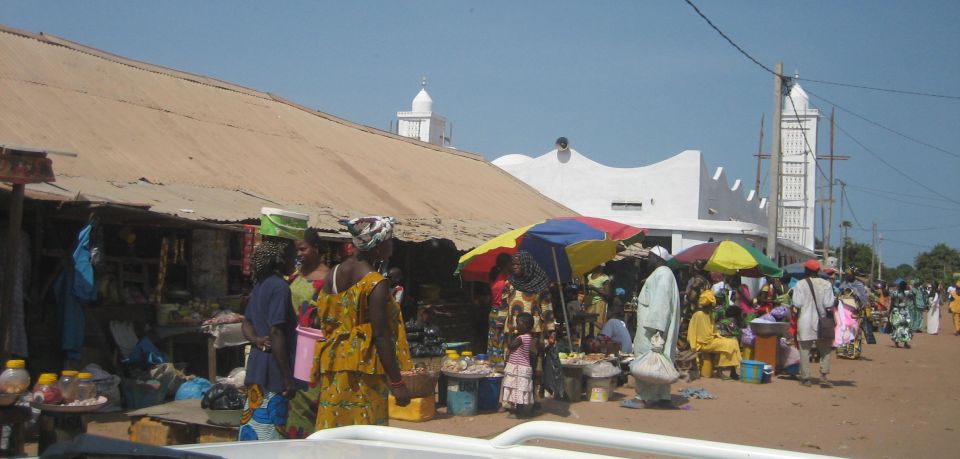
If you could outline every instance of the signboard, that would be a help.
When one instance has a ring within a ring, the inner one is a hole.
[[[0,156],[0,181],[18,184],[22,184],[46,182],[54,182],[55,178],[52,167],[52,160],[48,158],[43,153],[23,152],[16,150],[8,150],[6,148]]]

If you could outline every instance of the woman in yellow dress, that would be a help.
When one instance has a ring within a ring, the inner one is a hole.
[[[389,283],[374,267],[390,257],[393,249],[392,232],[394,220],[388,217],[366,217],[340,222],[347,226],[357,250],[329,273],[317,300],[314,327],[323,330],[326,340],[317,342],[311,381],[320,387],[316,430],[350,425],[367,424],[388,425],[388,397],[392,392],[398,406],[406,406],[411,399],[401,376],[401,369],[410,369],[410,355],[399,306],[390,294]]]
[[[606,316],[608,304],[607,300],[612,296],[611,293],[610,277],[603,272],[603,264],[597,266],[587,275],[585,284],[586,294],[584,300],[584,308],[587,313],[597,314],[597,319],[592,323],[598,332],[606,322]]]
[[[533,326],[531,332],[538,338],[547,338],[555,331],[555,322],[549,279],[544,270],[537,264],[532,255],[525,251],[519,251],[514,254],[511,264],[511,273],[504,285],[501,295],[501,307],[498,312],[505,321],[504,332],[510,335],[514,335],[517,328],[516,318],[522,313],[530,313],[533,317]],[[504,342],[508,343],[512,341],[513,336],[508,336]]]
[[[692,350],[703,353],[715,353],[719,354],[718,368],[730,368],[730,378],[739,379],[738,371],[742,357],[737,339],[722,337],[717,332],[712,317],[708,311],[716,307],[716,299],[714,293],[708,289],[701,292],[698,303],[699,308],[691,317],[687,332],[687,340]],[[707,378],[711,375],[703,375]]]

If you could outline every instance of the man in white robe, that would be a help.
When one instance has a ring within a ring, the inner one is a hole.
[[[652,273],[646,280],[637,299],[637,332],[634,339],[633,350],[635,356],[639,356],[652,349],[651,338],[659,333],[665,342],[663,352],[666,357],[672,360],[676,351],[681,315],[679,293],[675,276],[666,263],[672,256],[664,247],[656,246],[650,250],[647,262],[649,267],[654,269]],[[650,384],[635,380],[636,394],[635,399],[623,401],[622,406],[630,408],[644,408],[659,407],[674,408],[671,398],[671,384]]]

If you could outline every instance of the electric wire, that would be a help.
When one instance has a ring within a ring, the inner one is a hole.
[[[934,227],[908,228],[894,228],[896,229],[884,228],[881,230],[884,232],[902,232],[925,231],[933,231],[947,229],[960,228],[960,223],[956,223],[956,224],[944,226]]]
[[[783,76],[778,74],[774,71],[757,60],[738,45],[721,30],[703,13],[700,10],[691,0],[685,0],[688,5],[692,7],[701,18],[706,21],[708,25],[712,28],[731,45],[747,58],[770,74],[783,78]]]
[[[940,201],[946,201],[942,198],[933,196],[901,193],[877,188],[865,187],[866,186],[845,183],[845,186],[854,189],[869,192],[893,195],[897,197],[902,197],[922,199]]]
[[[919,244],[911,242],[897,240],[893,239],[883,238],[882,241],[885,242],[889,242],[897,244],[901,244],[916,247],[926,249],[931,249],[934,247],[927,245]]]
[[[846,202],[847,206],[847,210],[849,210],[852,217],[857,226],[864,231],[868,231],[859,221],[856,215],[852,205],[844,189],[841,189],[841,198]]]
[[[808,78],[803,78],[797,77],[794,79],[815,83],[853,88],[900,94],[949,99],[956,99],[960,100],[960,96],[907,90],[903,90],[888,88],[884,88],[830,81]]]
[[[930,204],[918,203],[913,201],[909,201],[889,196],[881,196],[882,199],[901,203],[916,206],[930,208],[940,210],[948,211],[952,213],[960,213],[960,208],[950,208],[938,206],[928,205]],[[854,188],[853,191],[868,193],[867,191],[858,190]],[[851,185],[847,185],[848,187]]]
[[[892,165],[881,156],[868,147],[847,131],[839,124],[835,123],[835,128],[845,135],[880,162],[904,178],[911,182],[951,203],[960,204],[960,201],[943,194],[937,191]]]
[[[805,81],[816,83],[854,88],[899,94],[960,100],[960,96],[940,94],[928,92],[884,88],[862,85],[807,78],[795,78]],[[732,46],[744,56],[770,74],[784,78],[783,75],[779,75],[774,71],[760,62],[736,43],[713,23],[691,0],[684,1],[714,30]]]
[[[955,158],[960,159],[960,154],[953,152],[921,140],[893,129],[875,121],[869,119],[813,92],[806,90],[808,94],[836,107],[845,112],[855,117],[875,126],[901,137],[923,146],[940,152]]]

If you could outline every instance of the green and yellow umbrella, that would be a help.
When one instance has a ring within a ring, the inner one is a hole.
[[[699,244],[682,251],[674,256],[668,263],[674,267],[687,266],[699,261],[705,261],[704,269],[709,272],[715,272],[730,275],[736,274],[745,277],[782,276],[783,271],[776,263],[755,247],[745,245],[732,241],[722,241]]]

